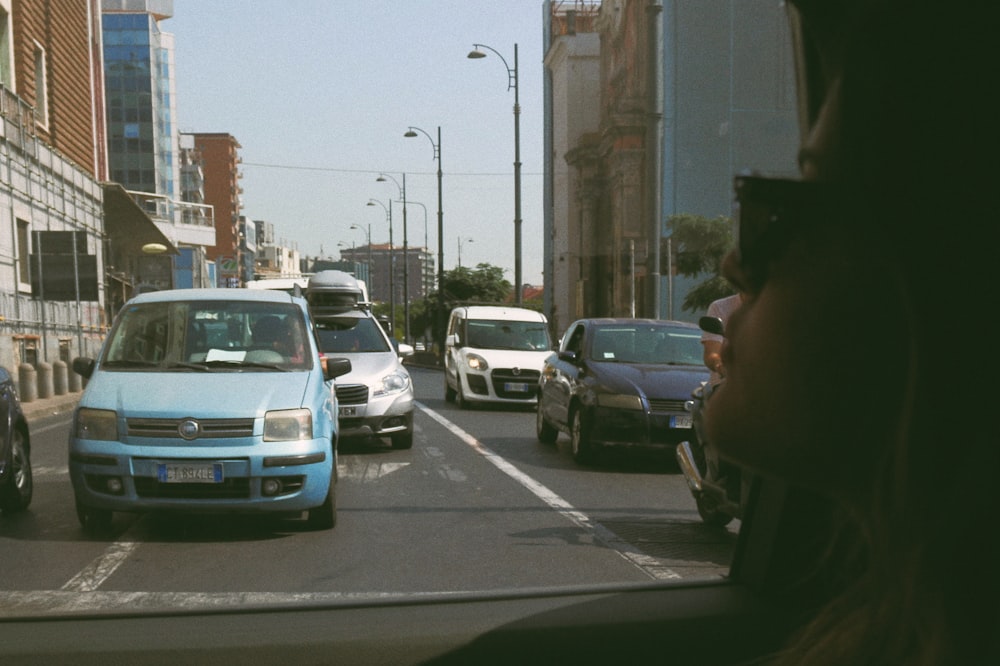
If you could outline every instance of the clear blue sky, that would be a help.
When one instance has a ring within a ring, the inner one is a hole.
[[[389,230],[383,208],[365,205],[371,199],[399,198],[396,185],[374,181],[380,170],[400,180],[406,172],[407,199],[426,205],[429,246],[437,256],[437,167],[431,142],[424,136],[403,138],[408,126],[418,126],[434,136],[441,125],[445,269],[455,267],[459,237],[474,239],[462,245],[462,265],[472,266],[484,262],[504,268],[507,279],[514,281],[514,97],[503,62],[490,51],[485,59],[466,58],[474,43],[487,44],[501,53],[512,69],[517,42],[521,121],[523,280],[536,285],[542,282],[543,0],[174,0],[174,16],[160,25],[175,36],[178,127],[182,132],[227,132],[242,144],[244,215],[274,224],[277,236],[310,255],[339,256],[338,242],[365,245],[366,233],[349,228],[354,224],[369,228],[374,243],[388,242]],[[410,245],[424,245],[424,212],[420,206],[410,206],[407,226]],[[394,242],[402,246],[402,209],[393,204]]]

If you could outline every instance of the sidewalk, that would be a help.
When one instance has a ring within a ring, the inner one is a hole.
[[[34,420],[45,417],[69,412],[73,410],[82,395],[82,392],[72,392],[43,399],[37,399],[30,402],[21,402],[21,408],[30,425]]]

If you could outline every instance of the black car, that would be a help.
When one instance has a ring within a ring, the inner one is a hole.
[[[573,457],[580,463],[592,462],[599,449],[612,447],[672,451],[677,443],[691,437],[691,416],[684,407],[693,389],[709,377],[703,362],[698,326],[683,322],[641,319],[602,318],[579,320],[570,325],[557,352],[548,357],[542,372],[536,422],[537,438],[544,443],[554,443],[562,430],[571,436]]]
[[[0,368],[0,512],[9,513],[25,510],[31,502],[33,489],[30,459],[30,442],[28,426],[20,405],[13,379],[6,369]]]

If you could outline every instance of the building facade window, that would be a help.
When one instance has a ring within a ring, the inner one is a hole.
[[[48,128],[48,106],[47,101],[48,95],[46,67],[47,61],[46,51],[38,42],[34,42],[34,70],[35,92],[35,120],[36,124],[44,128]]]
[[[11,25],[10,4],[10,0],[0,0],[0,84],[9,90],[15,90],[11,34],[12,30]]]
[[[30,237],[30,225],[28,221],[18,218],[17,221],[17,243],[18,285],[20,291],[31,291],[30,245],[29,241]]]

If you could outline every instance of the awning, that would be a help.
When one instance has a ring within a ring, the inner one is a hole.
[[[150,244],[159,244],[166,248],[165,254],[179,254],[178,250],[156,225],[146,212],[135,202],[121,184],[114,182],[101,183],[104,195],[103,208],[106,234],[111,238],[113,244],[120,253],[138,255],[143,253],[143,246]]]

